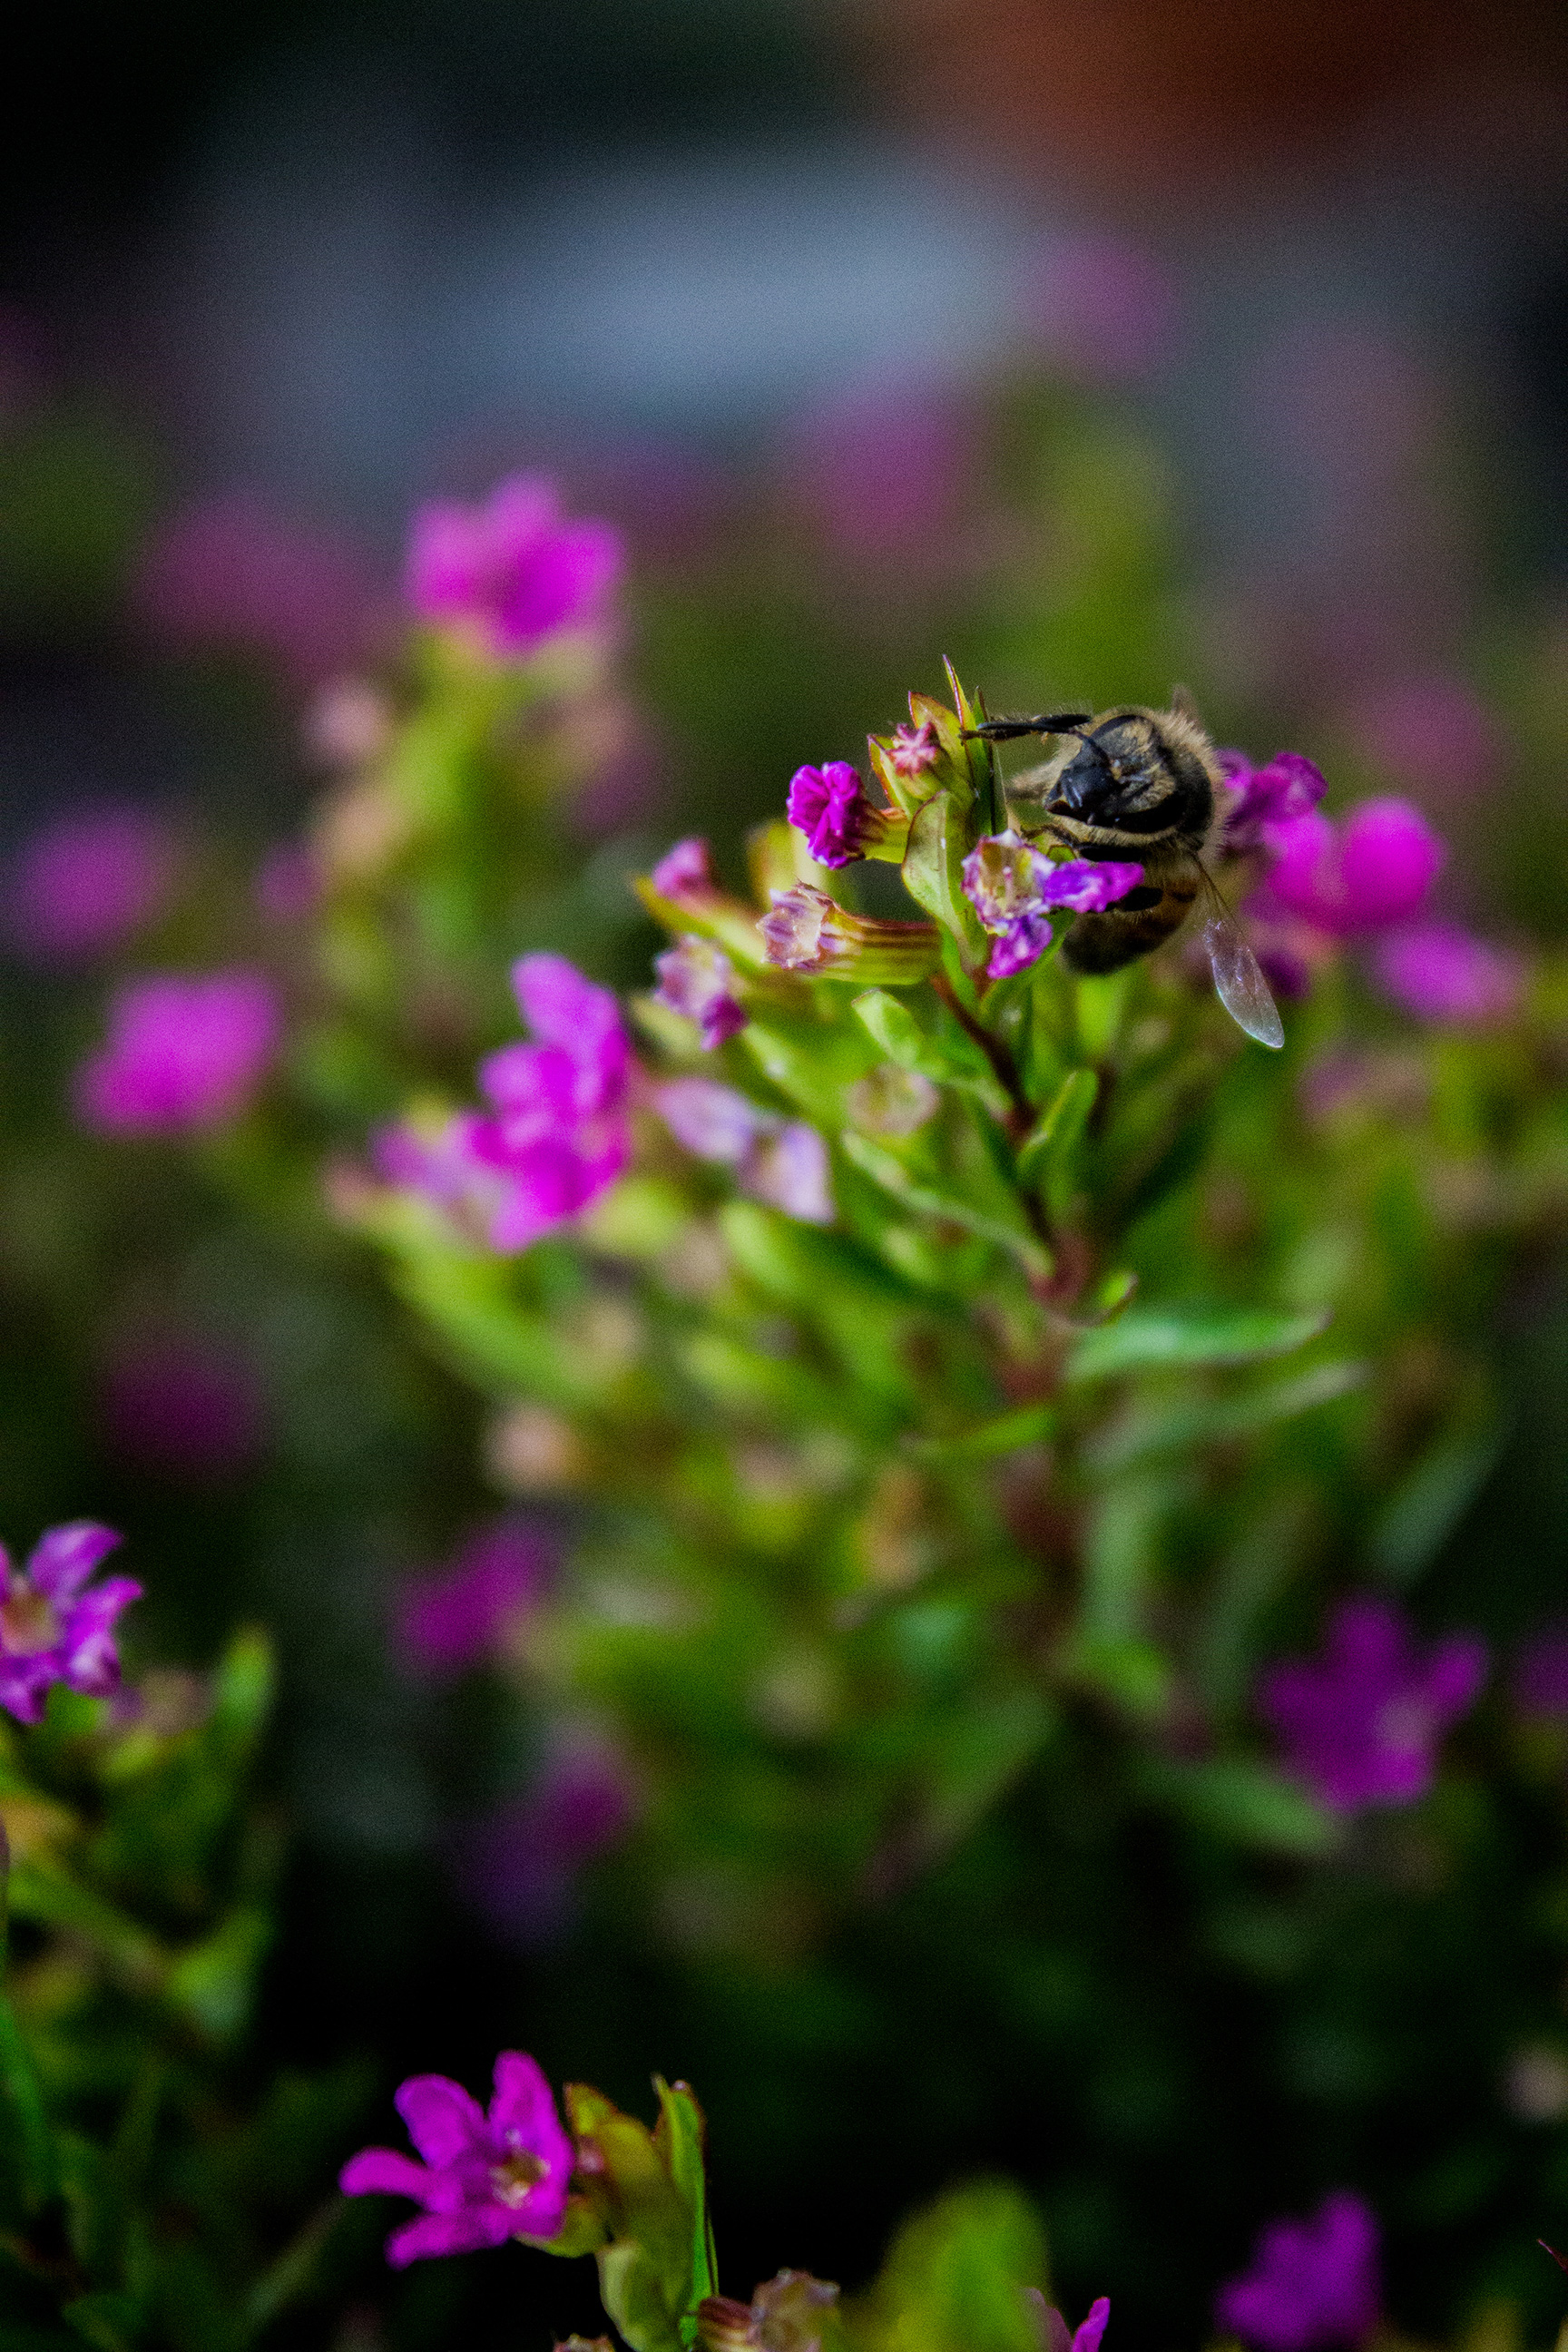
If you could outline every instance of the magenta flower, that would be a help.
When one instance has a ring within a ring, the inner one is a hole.
[[[1477,1637],[1458,1633],[1427,1647],[1416,1642],[1400,1611],[1382,1598],[1365,1595],[1342,1600],[1330,1618],[1324,1653],[1319,1659],[1289,1659],[1266,1670],[1258,1685],[1258,1705],[1280,1742],[1285,1768],[1331,1810],[1349,1814],[1370,1806],[1405,1806],[1425,1795],[1435,1776],[1437,1745],[1447,1727],[1469,1710],[1484,1684],[1488,1664],[1487,1646]]]
[[[821,767],[803,766],[795,772],[788,789],[785,811],[790,823],[806,835],[811,856],[822,866],[839,869],[864,857],[868,846],[884,836],[888,826],[887,813],[877,810],[868,800],[858,773],[849,763],[837,760]]]
[[[166,826],[154,815],[132,806],[80,810],[46,824],[23,846],[8,879],[8,929],[21,952],[41,962],[75,962],[114,952],[160,911],[174,874],[174,851]]]
[[[444,1572],[405,1582],[398,1595],[396,1622],[399,1645],[409,1664],[427,1675],[445,1676],[458,1672],[492,1653],[510,1628],[517,1624],[542,1596],[553,1562],[552,1548],[540,1529],[507,1517],[471,1537]]]
[[[1226,783],[1234,797],[1223,813],[1223,844],[1228,853],[1238,854],[1255,849],[1272,838],[1270,828],[1293,822],[1314,810],[1327,790],[1325,780],[1313,762],[1301,754],[1282,751],[1262,768],[1254,768],[1242,752],[1224,750],[1218,754]]]
[[[1378,942],[1373,967],[1387,993],[1421,1019],[1442,1024],[1481,1026],[1508,1018],[1517,1003],[1522,977],[1517,960],[1454,924],[1433,920],[1393,932]]]
[[[1097,913],[1124,897],[1142,880],[1141,863],[1072,859],[1057,863],[1012,831],[983,838],[963,862],[963,887],[984,927],[996,940],[987,969],[990,979],[1003,979],[1036,962],[1053,937],[1047,911],[1058,908]]]
[[[656,1106],[677,1139],[696,1157],[734,1168],[741,1190],[804,1222],[828,1224],[835,1217],[827,1149],[817,1130],[802,1121],[786,1121],[756,1107],[736,1091],[703,1078],[673,1079],[656,1091]]]
[[[367,650],[374,599],[373,582],[363,551],[341,534],[279,514],[242,492],[189,506],[162,522],[143,551],[134,592],[143,618],[157,635],[175,648],[258,654],[277,661],[298,685],[314,685],[350,670]]]
[[[1375,932],[1406,921],[1419,910],[1445,859],[1446,850],[1416,809],[1403,800],[1388,798],[1360,803],[1339,828],[1315,809],[1288,823],[1270,827],[1270,845],[1277,853],[1263,888],[1267,900],[1338,938]]]
[[[89,1126],[111,1134],[167,1132],[212,1127],[237,1115],[253,1097],[279,1048],[281,1012],[271,983],[258,971],[237,968],[203,974],[163,974],[125,983],[111,1001],[108,1040],[79,1069],[76,1079],[77,1115]]]
[[[1330,2193],[1312,2220],[1272,2221],[1260,2232],[1255,2245],[1252,2269],[1221,2287],[1215,2305],[1219,2325],[1261,2352],[1310,2352],[1316,2347],[1359,2347],[1371,2335],[1379,2319],[1378,2225],[1371,2208],[1354,2192]]]
[[[548,2240],[557,2233],[563,2219],[574,2157],[547,2082],[531,2056],[503,2051],[494,2063],[494,2091],[488,2116],[460,2084],[437,2074],[412,2077],[399,2087],[395,2102],[424,2164],[391,2148],[371,2147],[360,2151],[342,2168],[339,2183],[345,2195],[390,2194],[408,2197],[426,2209],[422,2216],[394,2231],[385,2246],[388,2262],[399,2269],[418,2259],[498,2246],[510,2237]]]
[[[13,1570],[5,1549],[0,1545],[0,1573],[5,1582],[5,1598],[0,1603],[0,1705],[25,1725],[41,1721],[47,1690],[58,1681],[86,1696],[107,1696],[119,1687],[121,1670],[113,1627],[121,1609],[141,1596],[142,1586],[128,1578],[111,1577],[90,1588],[88,1581],[101,1560],[123,1540],[115,1531],[89,1520],[62,1525],[45,1532],[22,1570]]]
[[[571,1927],[577,1880],[584,1865],[623,1838],[637,1812],[638,1789],[620,1759],[599,1739],[579,1736],[561,1742],[530,1789],[468,1830],[460,1848],[460,1877],[468,1898],[509,1940],[527,1949],[553,1943]]]
[[[457,624],[474,631],[498,658],[524,655],[558,630],[595,622],[620,574],[624,555],[618,533],[606,522],[563,520],[556,488],[545,477],[519,475],[503,481],[484,503],[474,506],[446,500],[426,503],[416,514],[406,571],[407,599],[419,618],[438,624]]]
[[[702,1050],[713,1051],[745,1026],[747,1016],[734,992],[736,974],[729,959],[717,946],[694,935],[685,935],[671,949],[655,959],[654,968],[659,978],[657,1001],[698,1024]]]

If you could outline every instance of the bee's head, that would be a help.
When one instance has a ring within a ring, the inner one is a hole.
[[[1128,788],[1117,762],[1114,737],[1110,730],[1083,735],[1078,751],[1062,769],[1054,784],[1049,805],[1052,810],[1090,824],[1102,823],[1114,814]]]

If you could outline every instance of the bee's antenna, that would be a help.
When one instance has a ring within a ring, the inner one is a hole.
[[[1033,735],[1074,735],[1081,738],[1093,714],[1080,710],[1039,714],[1029,719],[985,720],[976,728],[962,730],[962,740],[982,739],[994,742],[1011,740]]]

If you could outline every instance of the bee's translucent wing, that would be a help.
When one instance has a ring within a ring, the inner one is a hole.
[[[1281,1048],[1285,1040],[1280,1016],[1258,963],[1229,915],[1216,905],[1205,923],[1204,936],[1217,993],[1226,1009],[1246,1034],[1268,1048]]]

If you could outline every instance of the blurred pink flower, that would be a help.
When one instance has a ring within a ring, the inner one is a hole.
[[[459,1878],[470,1900],[507,1937],[526,1948],[549,1944],[572,1925],[577,1876],[584,1864],[622,1839],[637,1813],[639,1790],[625,1763],[605,1743],[591,1735],[564,1735],[531,1787],[469,1828],[458,1843]]]
[[[256,1093],[281,1044],[281,1011],[271,982],[259,971],[238,968],[200,974],[164,973],[124,983],[111,999],[108,1041],[79,1067],[76,1077],[76,1108],[82,1123],[106,1133],[174,1131],[212,1127],[238,1114]]]
[[[1463,794],[1494,783],[1502,762],[1503,746],[1498,723],[1470,688],[1461,679],[1440,673],[1394,681],[1377,688],[1363,698],[1351,714],[1352,731],[1370,759],[1395,782],[1419,793]]]
[[[1373,965],[1379,981],[1390,995],[1421,1019],[1442,1024],[1481,1026],[1508,1018],[1518,1000],[1524,974],[1516,958],[1451,923],[1434,920],[1391,932],[1377,943]]]
[[[1029,278],[1024,302],[1026,323],[1035,342],[1051,365],[1078,381],[1091,383],[1133,381],[1147,374],[1169,349],[1178,316],[1175,285],[1161,265],[1142,247],[1112,236],[1086,234],[1061,237],[1049,247]]]
[[[120,949],[157,914],[168,895],[175,865],[175,847],[166,824],[151,812],[122,804],[81,809],[47,821],[25,844],[13,863],[6,889],[7,929],[17,949],[37,961],[62,963],[91,960]]]
[[[740,1189],[804,1222],[830,1223],[835,1214],[827,1146],[814,1127],[760,1109],[737,1091],[703,1077],[673,1079],[655,1090],[655,1106],[679,1141],[696,1157],[734,1168]]]
[[[100,1385],[100,1404],[106,1437],[114,1452],[129,1462],[199,1484],[222,1481],[252,1465],[264,1440],[264,1398],[254,1370],[240,1356],[195,1333],[171,1330],[140,1335],[121,1343],[108,1361]]]
[[[786,438],[787,486],[832,548],[851,558],[888,558],[919,547],[932,555],[966,501],[973,461],[972,425],[954,401],[934,394],[880,389],[849,395],[796,418]]]
[[[630,1154],[631,1138],[626,1106],[631,1066],[630,1048],[613,992],[595,986],[561,957],[542,953],[521,959],[513,968],[513,989],[536,1042],[505,1046],[481,1062],[478,1077],[492,1110],[456,1115],[433,1138],[405,1125],[384,1132],[374,1143],[378,1164],[391,1181],[414,1187],[461,1219],[480,1223],[493,1249],[515,1253],[590,1205],[621,1173]]]
[[[481,505],[438,499],[420,507],[414,520],[405,576],[407,602],[420,619],[438,624],[455,623],[476,630],[492,654],[500,657],[525,654],[555,631],[597,621],[623,568],[621,537],[607,522],[563,520],[556,487],[542,476],[519,475],[504,479]]]
[[[653,960],[658,978],[656,1000],[698,1024],[700,1045],[705,1052],[717,1049],[745,1026],[747,1015],[734,992],[737,977],[729,958],[711,942],[691,934],[681,936],[671,948]]]
[[[1319,929],[1340,938],[1378,931],[1405,921],[1419,910],[1446,857],[1446,848],[1414,805],[1393,797],[1362,802],[1338,826],[1316,809],[1268,828],[1266,837],[1276,854],[1260,894],[1266,907],[1298,915]]]
[[[509,1517],[472,1535],[444,1570],[403,1582],[398,1591],[395,1623],[399,1646],[410,1666],[431,1676],[449,1676],[493,1654],[507,1633],[542,1596],[553,1566],[553,1546],[544,1529]]]
[[[1378,2271],[1379,2227],[1372,2209],[1355,2193],[1342,2190],[1330,2194],[1311,2220],[1284,2219],[1268,2223],[1257,2238],[1251,2271],[1224,2284],[1215,2298],[1218,2325],[1260,2352],[1312,2352],[1319,2347],[1359,2347],[1377,2325],[1381,2301]]]
[[[1221,806],[1223,845],[1226,853],[1238,854],[1258,848],[1272,838],[1271,829],[1292,822],[1314,810],[1328,788],[1320,769],[1303,754],[1281,751],[1263,766],[1255,768],[1242,751],[1224,749],[1218,755],[1230,801]]]
[[[154,634],[173,649],[249,654],[270,658],[300,687],[315,686],[351,668],[367,649],[374,596],[374,581],[362,551],[341,533],[282,515],[247,493],[238,492],[186,506],[163,520],[143,550],[133,593],[140,614]]]
[[[1435,1777],[1438,1745],[1447,1729],[1472,1707],[1487,1678],[1487,1646],[1475,1636],[1457,1633],[1429,1646],[1418,1642],[1402,1612],[1376,1595],[1347,1597],[1331,1612],[1320,1656],[1283,1660],[1266,1670],[1258,1684],[1258,1705],[1280,1742],[1284,1765],[1323,1805],[1349,1814],[1371,1806],[1407,1806],[1426,1794]]]

